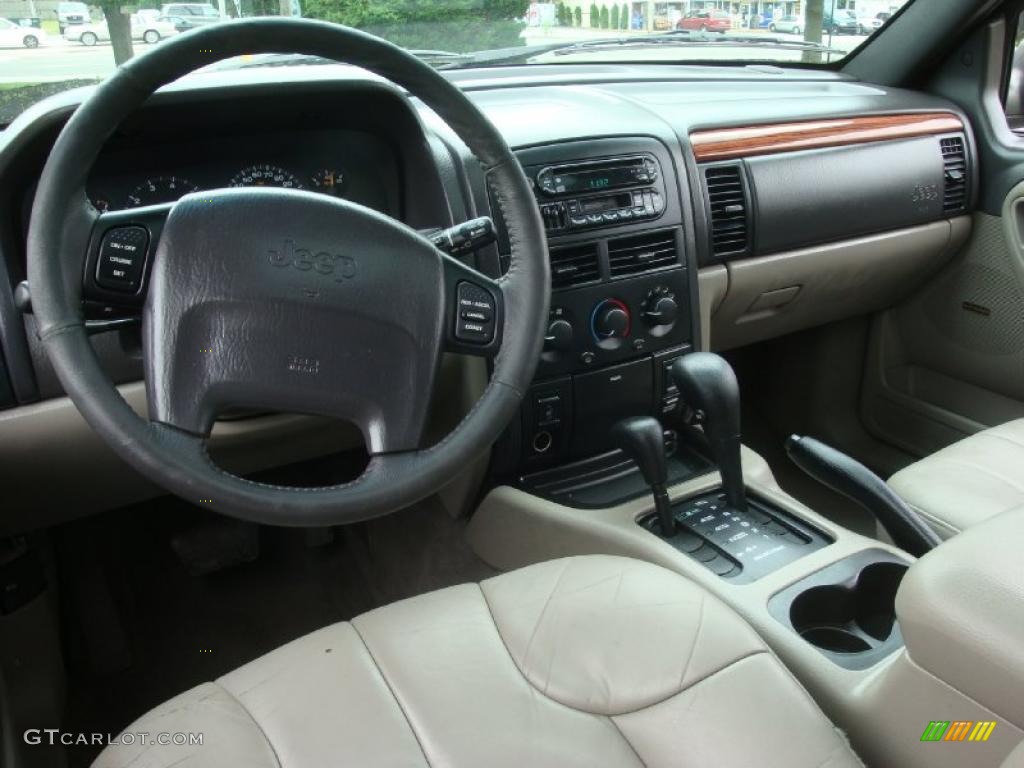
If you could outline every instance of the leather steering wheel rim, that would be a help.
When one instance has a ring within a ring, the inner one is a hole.
[[[373,518],[407,506],[436,491],[489,447],[516,412],[539,359],[547,313],[550,282],[545,233],[527,178],[498,131],[459,89],[403,49],[357,30],[318,21],[262,18],[211,26],[173,38],[123,65],[82,103],[59,134],[39,180],[28,233],[28,273],[38,334],[65,391],[93,429],[130,465],[172,494],[239,518],[265,524],[297,526],[340,524]],[[88,174],[103,145],[119,124],[161,86],[217,60],[253,53],[296,53],[320,56],[364,68],[402,87],[435,111],[466,144],[482,164],[509,237],[512,260],[507,274],[492,284],[499,288],[504,310],[499,319],[501,343],[487,388],[465,418],[445,439],[430,448],[373,455],[363,475],[346,484],[317,488],[291,488],[254,482],[225,472],[210,460],[203,437],[139,416],[128,406],[102,368],[87,337],[81,306],[85,249],[99,215],[89,205],[84,191]]]

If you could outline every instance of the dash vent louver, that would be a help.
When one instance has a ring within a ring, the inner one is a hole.
[[[940,143],[944,169],[943,212],[947,214],[959,213],[966,210],[967,200],[967,163],[964,142],[960,136],[941,138]]]
[[[704,168],[705,185],[710,211],[712,238],[712,251],[716,257],[725,257],[747,253],[749,249],[749,215],[745,185],[745,178],[740,165],[723,165]]]
[[[655,231],[632,236],[610,240],[608,244],[608,256],[611,276],[615,277],[642,273],[662,268],[674,266],[679,263],[675,230]]]
[[[600,274],[598,247],[597,243],[585,243],[576,245],[554,248],[550,249],[550,259],[552,287],[556,289],[571,287],[599,280]]]

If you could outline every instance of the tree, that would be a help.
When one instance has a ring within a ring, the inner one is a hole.
[[[434,49],[441,48],[462,52],[523,45],[521,18],[526,14],[529,0],[303,0],[303,16],[344,24],[381,36],[398,45],[409,48]]]
[[[617,4],[612,7],[611,11],[610,20],[610,25],[612,29],[620,29],[620,12],[619,7]]]
[[[602,6],[600,9],[600,27],[603,29],[609,29],[609,12],[607,6]]]
[[[627,31],[630,27],[630,18],[629,7],[627,4],[623,3],[621,7],[620,18],[620,28]]]
[[[589,10],[589,26],[592,28],[598,28],[600,22],[598,9],[596,3],[591,3]]]
[[[816,43],[822,43],[824,0],[807,0],[805,14],[804,41]],[[821,51],[803,51],[802,60],[806,63],[820,63],[822,59]]]
[[[575,26],[580,27],[582,26],[582,7],[578,5],[573,8],[573,17]]]
[[[132,58],[134,54],[132,45],[130,29],[130,16],[122,11],[123,2],[116,0],[101,0],[97,4],[101,7],[107,26],[111,41],[115,64],[119,66]]]

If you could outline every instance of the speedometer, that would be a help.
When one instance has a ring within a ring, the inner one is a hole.
[[[302,185],[293,174],[277,166],[266,164],[258,164],[244,168],[231,179],[230,186],[237,187],[268,186],[301,189]]]

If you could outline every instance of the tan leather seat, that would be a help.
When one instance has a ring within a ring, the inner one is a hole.
[[[203,684],[163,704],[126,729],[127,734],[203,733],[202,746],[117,744],[104,750],[95,766],[323,767],[328,766],[559,766],[716,766],[836,767],[861,765],[842,735],[746,623],[700,587],[663,568],[630,559],[592,555],[547,562],[474,584],[462,585],[399,602],[303,637],[213,682]]]
[[[948,538],[973,525],[1007,510],[1024,505],[1024,419],[1019,419],[978,433],[959,441],[896,473],[888,480],[889,486],[921,514],[943,538]]]

